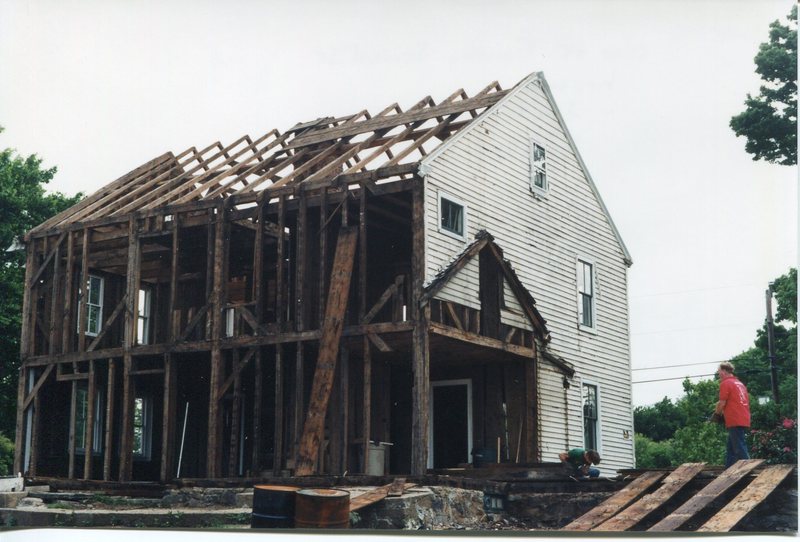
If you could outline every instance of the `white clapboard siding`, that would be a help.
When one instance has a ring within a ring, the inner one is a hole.
[[[583,446],[583,424],[580,392],[582,377],[599,386],[601,401],[601,436],[604,474],[633,466],[632,432],[626,254],[577,157],[545,90],[538,79],[531,77],[457,138],[425,161],[426,251],[426,281],[449,263],[483,229],[491,233],[531,294],[551,333],[550,347],[577,369],[566,394],[568,405],[564,404],[563,376],[544,361],[539,366],[540,438],[543,461],[553,460],[567,446]],[[593,260],[596,271],[595,297],[597,333],[578,330],[578,304],[576,264],[578,257]],[[480,309],[478,267],[476,259],[455,276],[437,297]],[[442,234],[437,228],[439,218],[438,197],[440,193],[457,197],[467,208],[466,236],[463,240]],[[546,147],[549,191],[543,198],[530,191],[530,147],[532,138]],[[521,321],[513,312],[503,311],[503,322],[517,326]]]

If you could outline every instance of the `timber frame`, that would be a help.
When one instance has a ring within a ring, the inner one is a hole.
[[[370,472],[370,442],[390,439],[395,418],[407,417],[405,452],[397,445],[397,470],[423,475],[428,464],[430,382],[433,377],[432,352],[458,351],[453,357],[485,356],[499,360],[495,367],[475,365],[474,372],[490,371],[501,387],[518,386],[521,394],[512,422],[517,461],[537,461],[536,363],[540,348],[549,338],[543,319],[490,235],[480,235],[458,262],[485,252],[493,257],[531,319],[532,331],[495,324],[492,334],[483,329],[480,311],[433,298],[446,276],[425,285],[424,179],[418,175],[419,162],[430,149],[456,134],[508,93],[494,82],[472,98],[460,89],[438,105],[428,96],[404,112],[396,103],[372,116],[368,112],[301,123],[282,133],[273,130],[259,137],[164,154],[138,167],[28,233],[14,472],[45,476],[126,481],[275,474]],[[401,393],[407,410],[398,417],[383,390]],[[92,275],[102,282],[101,301],[84,299]],[[487,429],[483,440],[493,444],[495,437]],[[487,401],[482,415],[492,418]]]

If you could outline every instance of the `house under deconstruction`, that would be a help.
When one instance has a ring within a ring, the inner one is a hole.
[[[404,111],[396,103],[374,115],[367,112],[300,123],[286,131],[162,155],[130,172],[26,234],[27,259],[18,401],[15,469],[30,475],[126,481],[202,477],[359,472],[418,473],[473,462],[473,455],[508,462],[553,461],[559,451],[578,444],[600,449],[609,468],[631,467],[633,462],[626,270],[631,261],[540,73],[534,73],[508,91],[493,83],[472,97],[460,89],[438,104],[428,96]],[[392,443],[384,466],[370,450],[370,441]]]

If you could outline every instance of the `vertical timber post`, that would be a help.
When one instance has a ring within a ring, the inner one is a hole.
[[[223,307],[224,300],[223,296],[224,280],[223,276],[225,253],[225,207],[223,203],[216,207],[216,219],[214,232],[213,259],[212,316],[211,320],[212,324],[211,335],[212,344],[211,357],[211,374],[209,387],[208,454],[207,477],[212,478],[220,477],[221,469],[221,430],[219,402],[217,394],[222,376],[223,364],[220,343],[222,329]]]
[[[133,424],[135,396],[133,372],[133,361],[131,350],[135,342],[137,320],[136,316],[140,271],[140,259],[141,251],[139,246],[138,223],[136,217],[132,216],[129,221],[128,254],[126,289],[127,294],[124,324],[123,366],[122,434],[119,454],[120,458],[119,481],[124,482],[132,480],[133,454]]]
[[[14,463],[14,474],[23,472],[23,466],[25,435],[25,412],[24,405],[27,376],[27,370],[25,366],[25,361],[29,354],[30,330],[32,321],[31,316],[31,294],[33,287],[30,283],[34,273],[35,257],[35,241],[31,239],[27,242],[26,251],[25,278],[23,294],[23,317],[20,344],[20,358],[21,364],[19,369],[18,386]]]
[[[411,475],[424,475],[427,469],[428,459],[428,448],[429,414],[430,410],[429,401],[430,384],[429,379],[429,347],[428,326],[430,311],[430,303],[421,308],[419,304],[425,273],[425,257],[424,188],[424,179],[417,179],[412,192],[412,289],[411,310],[415,321],[412,336],[412,365],[413,379],[412,402],[412,446]]]
[[[86,423],[84,437],[84,460],[83,477],[86,481],[92,478],[92,465],[93,451],[96,391],[96,384],[95,363],[94,359],[89,361],[87,409],[86,416]]]
[[[106,421],[104,437],[104,445],[103,480],[107,481],[111,480],[111,471],[113,440],[114,416],[114,407],[116,380],[115,364],[113,358],[108,358],[108,365],[106,411]]]

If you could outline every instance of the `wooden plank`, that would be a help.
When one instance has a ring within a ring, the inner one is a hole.
[[[94,433],[95,408],[96,392],[96,385],[95,362],[90,360],[89,365],[86,422],[84,437],[84,456],[83,479],[88,480],[92,478],[93,439]]]
[[[772,465],[765,468],[747,487],[697,530],[697,532],[729,532],[748,514],[767,498],[796,467],[795,465]]]
[[[59,287],[61,280],[60,266],[61,254],[61,241],[53,248],[53,267],[50,315],[49,328],[49,343],[48,354],[53,355],[57,353],[58,332],[63,322],[58,317],[61,299]],[[66,234],[62,234],[60,239],[63,239]]]
[[[283,347],[280,343],[275,346],[275,361],[274,365],[275,383],[275,417],[273,455],[273,474],[279,477],[283,464],[284,430],[283,432],[284,420],[283,393],[283,372],[282,353]]]
[[[225,279],[223,275],[225,267],[225,205],[219,205],[216,209],[216,222],[214,230],[213,247],[213,267],[207,271],[213,275],[212,293],[213,309],[211,336],[212,341],[211,360],[211,372],[209,388],[208,437],[208,459],[206,476],[210,478],[220,477],[221,469],[221,446],[222,434],[221,414],[218,401],[216,399],[222,375],[223,363],[219,342],[222,331],[222,309],[224,301],[223,290],[225,286]]]
[[[58,258],[61,245],[66,235],[66,232],[60,234],[55,243],[55,246],[50,250],[41,264],[31,278],[26,283],[28,288],[31,288],[40,278],[51,261]]]
[[[383,307],[389,299],[391,297],[396,293],[402,284],[404,279],[404,275],[398,275],[396,278],[394,283],[385,290],[376,302],[361,320],[361,324],[366,324],[372,321],[372,320]]]
[[[107,318],[98,334],[89,345],[86,350],[88,352],[94,350],[107,333],[122,311],[127,305],[127,292],[121,299],[110,316]]]
[[[277,210],[278,216],[278,237],[276,245],[276,292],[275,309],[276,321],[279,331],[283,331],[285,324],[285,316],[283,311],[284,267],[285,222],[285,196],[280,196],[278,200]]]
[[[288,148],[296,148],[368,132],[392,127],[417,121],[430,119],[445,115],[491,106],[498,102],[508,91],[499,91],[488,95],[479,97],[408,112],[402,114],[376,118],[345,126],[330,128],[323,130],[314,131],[308,134],[296,137]]]
[[[124,324],[123,349],[123,386],[122,417],[121,424],[122,428],[119,453],[120,460],[119,477],[120,482],[130,481],[132,476],[133,456],[133,424],[135,396],[133,386],[133,362],[131,350],[135,343],[137,322],[137,304],[140,279],[140,269],[141,249],[138,236],[138,220],[131,216],[128,227],[128,261],[126,275],[126,306]]]
[[[48,365],[40,376],[37,380],[35,384],[24,400],[23,405],[23,410],[27,409],[31,403],[38,394],[39,390],[45,382],[49,376],[53,369],[54,365]]]
[[[362,404],[362,433],[363,441],[362,446],[363,468],[363,474],[369,473],[370,461],[369,447],[372,431],[371,423],[372,405],[372,398],[371,394],[372,382],[372,363],[370,343],[367,335],[363,339],[362,353],[363,351]]]
[[[80,292],[79,296],[80,310],[78,316],[78,352],[85,352],[86,340],[86,330],[88,311],[88,304],[86,301],[88,298],[87,285],[89,273],[89,247],[91,236],[91,230],[84,228],[82,238],[83,244],[82,248],[80,286],[79,287]]]
[[[115,364],[113,359],[109,359],[108,364],[107,391],[105,421],[104,444],[105,448],[103,466],[103,480],[107,481],[111,480],[111,466],[113,454],[113,446],[114,410],[115,391],[116,385],[115,374]]]
[[[311,391],[309,408],[300,444],[298,460],[295,475],[301,476],[312,474],[317,460],[326,411],[330,395],[347,304],[358,232],[355,228],[342,228],[339,234],[327,299],[323,333],[320,343],[319,353]]]
[[[173,219],[172,242],[171,250],[170,273],[170,294],[168,304],[168,316],[167,320],[168,324],[168,338],[169,342],[175,342],[179,332],[178,305],[178,282],[180,275],[179,265],[180,229],[181,218],[179,214],[174,214]]]
[[[663,505],[704,469],[705,463],[686,463],[675,469],[663,482],[660,488],[654,492],[647,495],[614,517],[605,521],[590,530],[597,531],[614,531],[621,532],[629,529],[637,524]]]
[[[412,288],[410,304],[414,326],[412,337],[412,361],[413,383],[412,394],[411,475],[423,475],[427,472],[428,452],[430,401],[430,368],[429,345],[430,305],[421,306],[421,301],[425,276],[425,229],[424,184],[415,183],[412,193]]]
[[[504,341],[487,337],[473,333],[459,330],[455,328],[435,322],[430,322],[430,329],[431,333],[455,339],[476,345],[505,351],[525,358],[529,360],[533,357],[533,348],[502,342]]]
[[[231,409],[231,426],[229,444],[228,471],[228,476],[238,476],[237,468],[239,457],[239,447],[240,445],[239,436],[241,397],[242,393],[241,386],[241,375],[238,349],[234,349],[232,354],[233,356],[232,364],[234,368],[233,375],[233,393]],[[251,356],[254,351],[250,350]]]
[[[75,476],[75,461],[76,439],[76,427],[77,405],[77,382],[73,381],[71,386],[70,419],[69,424],[68,451],[68,478],[73,479]]]
[[[254,369],[253,411],[252,440],[251,474],[255,475],[260,472],[261,427],[262,409],[263,379],[263,372],[262,353],[261,348],[257,348],[255,356]]]
[[[366,336],[369,340],[380,352],[385,353],[392,352],[393,350],[380,336],[374,333],[368,333]]]
[[[164,354],[163,407],[162,438],[161,463],[159,476],[161,481],[165,482],[171,479],[171,472],[174,455],[175,431],[176,407],[177,403],[176,392],[176,384],[177,362],[171,354]]]
[[[392,483],[373,489],[350,500],[350,513],[370,505],[378,502],[384,499],[388,496],[390,491],[397,492],[397,486],[401,487],[400,494],[401,496],[403,491],[416,486],[414,483],[398,483],[398,479]],[[406,479],[399,479],[404,481]]]
[[[612,517],[658,482],[666,474],[663,472],[652,471],[642,474],[621,490],[617,492],[602,503],[562,528],[561,531],[587,531]]]
[[[75,232],[69,232],[67,239],[67,250],[64,289],[64,299],[62,317],[62,345],[61,352],[65,353],[69,351],[71,343],[71,338],[74,334],[72,304],[74,289],[74,248]]]
[[[648,532],[672,532],[679,528],[695,515],[763,462],[763,459],[752,459],[750,460],[740,460],[726,470],[672,513],[648,529]]]
[[[24,454],[23,446],[26,431],[25,422],[25,410],[24,406],[25,390],[29,369],[23,366],[19,368],[18,372],[16,424],[13,473],[19,473],[23,472],[23,460]]]
[[[406,483],[406,478],[395,478],[391,484],[387,493],[387,496],[401,496],[404,492],[405,487]]]

